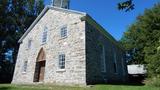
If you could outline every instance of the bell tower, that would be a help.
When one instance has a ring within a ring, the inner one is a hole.
[[[52,5],[56,7],[62,8],[69,9],[70,0],[52,0]]]

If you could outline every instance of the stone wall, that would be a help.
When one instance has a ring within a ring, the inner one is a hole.
[[[67,84],[74,84],[85,85],[86,83],[86,76],[85,72],[86,72],[85,51],[85,21],[81,21],[80,18],[84,16],[83,15],[72,13],[60,11],[49,9],[46,13],[34,27],[30,32],[24,39],[22,43],[20,45],[18,56],[13,79],[12,83],[17,84],[33,84],[34,75],[35,71],[36,59],[41,48],[43,48],[46,54],[46,65],[45,70],[44,83]],[[58,69],[58,59],[59,53],[65,53],[66,57],[66,62],[65,69],[63,70]],[[65,25],[66,25],[68,29],[68,34],[67,38],[62,39],[60,36],[60,28]],[[42,37],[42,33],[45,27],[49,28],[48,29],[48,37],[47,43],[43,44],[41,43]],[[27,71],[25,74],[22,70],[24,63],[24,61],[28,61],[27,67]],[[32,44],[31,49],[27,49],[28,41],[28,40],[32,40]]]
[[[86,70],[86,74],[87,84],[103,83],[110,82],[121,82],[126,80],[127,76],[127,71],[126,64],[123,57],[124,55],[123,49],[122,49],[114,43],[116,41],[112,41],[104,35],[107,33],[103,33],[100,31],[104,29],[98,27],[101,27],[92,20],[88,20],[90,21],[86,23],[86,63],[87,65]],[[100,44],[104,46],[105,50],[105,60],[106,72],[102,72],[101,67],[100,51],[101,52],[100,48]],[[114,53],[116,53],[117,69],[117,73],[114,72]]]
[[[98,24],[93,25],[91,22],[87,23],[86,22],[86,21],[81,20],[85,15],[74,13],[68,11],[62,10],[49,9],[46,13],[33,28],[23,40],[23,41],[20,45],[18,56],[13,79],[12,83],[17,84],[33,84],[35,69],[37,58],[39,51],[43,48],[44,51],[46,55],[46,62],[44,80],[42,83],[58,84],[67,85],[83,85],[97,83],[118,81],[122,81],[126,78],[127,72],[126,65],[123,58],[123,50],[119,47],[112,41],[105,36],[104,33],[100,32],[99,27],[98,29]],[[106,72],[101,72],[101,67],[100,56],[101,50],[99,46],[99,44],[103,44],[105,48]],[[65,69],[62,69],[64,70],[58,68],[58,57],[60,53],[65,53],[66,59],[65,64]],[[65,38],[61,38],[60,35],[60,30],[62,26],[67,26],[68,30],[68,36]],[[48,29],[48,36],[47,43],[43,44],[41,43],[42,41],[42,34],[45,27],[49,28]],[[113,53],[117,53],[117,73],[114,73],[114,67],[113,63],[114,57]],[[23,70],[24,62],[28,61],[27,66],[27,70],[24,74]],[[28,40],[32,40],[32,44],[30,49],[27,48],[28,42]]]

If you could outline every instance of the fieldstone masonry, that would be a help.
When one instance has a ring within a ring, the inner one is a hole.
[[[17,84],[34,84],[34,76],[38,54],[43,47],[43,49],[46,55],[46,61],[44,77],[44,81],[40,83],[60,84],[64,85],[84,85],[103,82],[121,81],[125,80],[127,72],[126,67],[126,65],[123,58],[123,50],[118,47],[118,45],[114,45],[114,40],[112,41],[106,38],[100,31],[96,30],[96,25],[88,22],[92,22],[86,19],[87,20],[82,20],[83,17],[89,16],[84,13],[79,12],[70,10],[63,9],[52,7],[47,7],[42,11],[45,11],[43,15],[36,23],[29,32],[23,39],[20,45],[18,56],[13,79],[12,83]],[[101,42],[104,43],[105,47],[106,55],[106,73],[102,73],[100,72],[99,53],[98,46],[97,42]],[[117,59],[118,61],[118,70],[117,74],[113,74],[113,67],[112,63],[113,59],[113,52],[112,48],[115,48],[115,51],[118,55]],[[66,57],[65,62],[65,69],[59,69],[58,66],[58,57],[60,53],[65,53]],[[48,28],[47,42],[44,44],[40,43],[42,42],[42,34],[45,26],[46,27]],[[67,26],[67,34],[68,34],[66,38],[61,38],[60,35],[60,28],[64,26]],[[25,61],[28,61],[27,66],[27,71],[23,73],[23,66]],[[32,40],[31,48],[26,47],[28,46],[28,40]]]
[[[107,36],[105,36],[105,32],[102,32],[103,28],[99,25],[98,24],[96,25],[87,22],[86,25],[86,79],[88,84],[98,83],[102,83],[111,82],[109,83],[118,82],[125,82],[127,79],[127,73],[126,62],[124,60],[124,51],[121,47],[117,45],[117,43],[110,40],[109,40]],[[105,53],[105,68],[106,72],[101,71],[101,54],[100,56],[101,50],[99,45],[101,45],[99,44],[104,45]],[[114,54],[116,54],[116,56],[117,72],[114,71]]]

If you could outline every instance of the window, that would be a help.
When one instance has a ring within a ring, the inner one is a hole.
[[[32,44],[32,40],[28,40],[28,49],[30,49]]]
[[[67,36],[67,27],[65,26],[66,27],[62,27],[61,30],[61,38],[66,38]]]
[[[59,68],[61,69],[65,69],[65,54],[60,54],[59,57]]]
[[[27,70],[27,65],[28,61],[24,61],[23,70],[23,72],[26,72]]]
[[[59,0],[61,1],[60,6],[61,8],[63,5],[63,0]]]
[[[121,59],[122,67],[123,75],[125,75],[125,71],[124,62],[123,54]]]
[[[100,55],[101,61],[100,59],[101,63],[101,70],[102,72],[106,72],[106,64],[105,59],[106,61],[105,56],[105,49],[103,45],[100,45],[101,51]]]
[[[42,39],[42,44],[46,43],[47,41],[48,28],[46,27],[45,27],[43,32]]]
[[[114,73],[117,73],[117,58],[115,50],[114,52],[114,64],[113,62],[114,69]]]

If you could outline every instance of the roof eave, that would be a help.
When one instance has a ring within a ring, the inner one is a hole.
[[[48,11],[49,7],[47,6],[46,6],[35,20],[27,30],[18,41],[18,43],[21,43],[26,36],[32,29],[37,23],[41,18],[41,16],[42,18],[44,14]]]
[[[57,7],[53,6],[49,6],[48,5],[49,9],[53,9],[58,11],[69,12],[78,14],[83,15],[88,15],[84,12],[80,12],[80,11],[73,10],[62,8]]]
[[[98,28],[97,30],[98,30],[109,40],[114,44],[120,48],[121,50],[125,51],[124,47],[122,47],[114,37],[110,34],[99,24],[90,16],[87,14],[85,20],[94,26]]]

